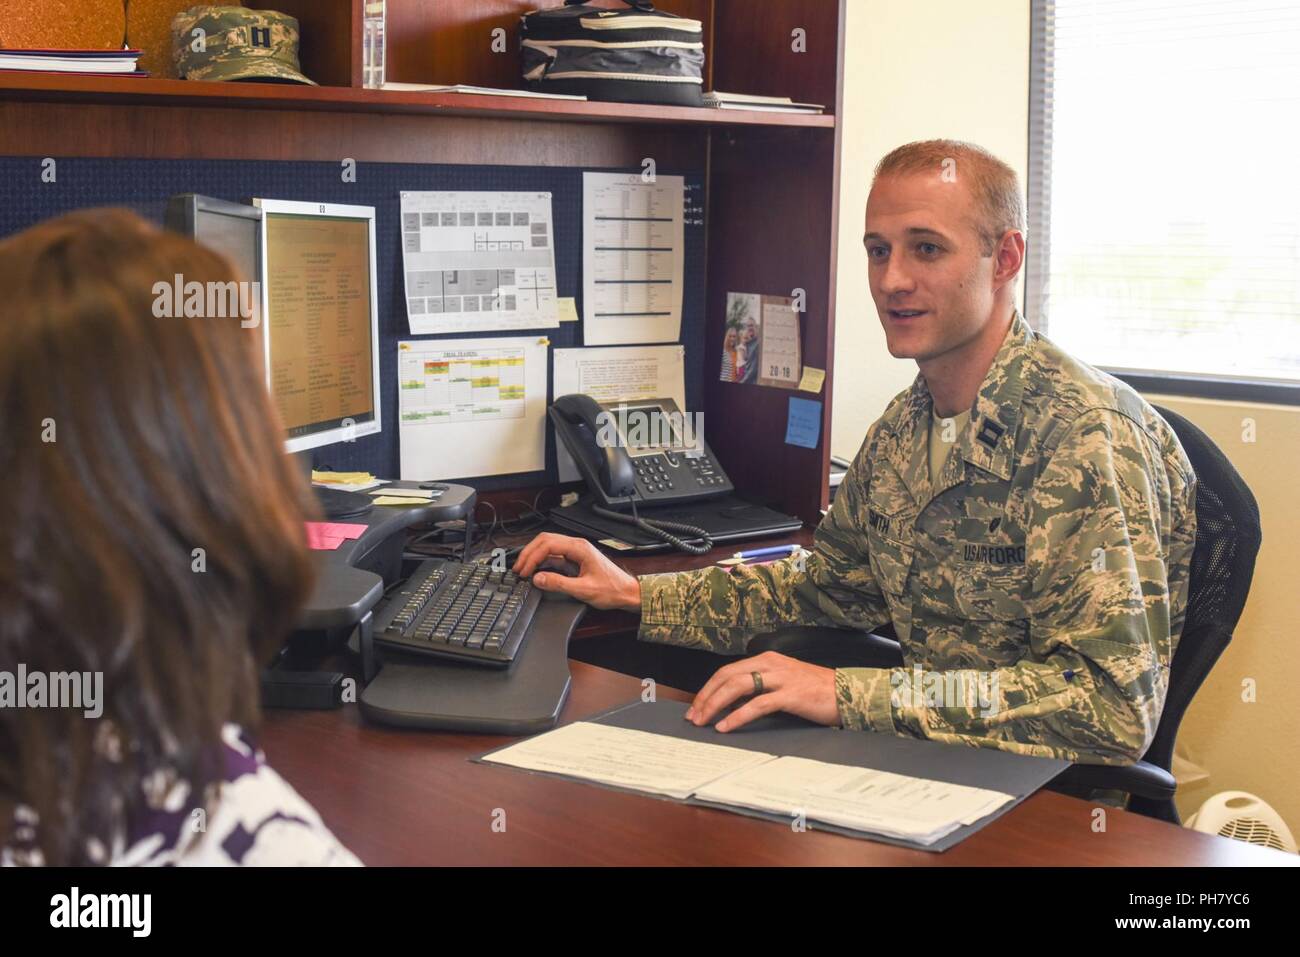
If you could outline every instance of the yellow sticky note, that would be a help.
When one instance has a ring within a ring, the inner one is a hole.
[[[799,390],[816,394],[820,392],[823,386],[826,374],[825,370],[808,366],[804,366],[801,380],[798,386]]]
[[[374,505],[381,506],[415,506],[413,505],[426,506],[434,503],[429,499],[418,498],[403,496],[375,496],[372,500]]]
[[[559,322],[563,323],[570,322],[579,322],[579,316],[577,311],[575,298],[559,298],[557,302],[558,316]]]
[[[339,484],[358,485],[375,482],[375,477],[369,472],[329,472],[312,470],[312,482],[324,484]]]

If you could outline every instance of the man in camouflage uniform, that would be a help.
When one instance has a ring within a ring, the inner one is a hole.
[[[870,630],[892,621],[906,662],[902,668],[822,668],[770,652],[722,667],[699,692],[687,716],[702,725],[742,698],[750,700],[717,724],[725,732],[772,711],[785,710],[822,723],[1092,763],[1130,763],[1141,757],[1154,734],[1166,694],[1170,662],[1183,624],[1194,535],[1194,475],[1171,428],[1127,385],[1074,359],[1030,328],[1013,307],[1015,280],[1024,258],[1023,214],[1014,172],[979,148],[944,140],[903,146],[881,162],[868,204],[866,241],[872,290],[892,354],[915,358],[922,372],[872,426],[807,554],[774,564],[630,578],[586,542],[544,534],[524,549],[515,568],[528,575],[550,554],[579,562],[577,578],[541,573],[533,581],[604,607],[640,608],[641,638],[743,655],[749,637],[795,623]]]

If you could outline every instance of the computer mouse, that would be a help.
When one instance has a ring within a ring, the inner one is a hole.
[[[580,572],[580,566],[570,560],[553,556],[545,559],[541,562],[535,572],[545,572],[557,574],[570,578],[577,577]],[[552,601],[562,601],[573,600],[563,592],[552,590],[540,589],[543,600]]]
[[[550,556],[540,563],[536,571],[541,572],[549,572],[559,574],[569,578],[578,577],[581,571],[580,566],[571,560],[556,556]]]

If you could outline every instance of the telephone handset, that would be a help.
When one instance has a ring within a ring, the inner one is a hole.
[[[645,520],[636,515],[638,505],[674,505],[735,491],[732,484],[701,437],[695,434],[673,400],[665,398],[602,404],[586,394],[572,394],[557,398],[549,411],[557,435],[572,456],[591,493],[593,512],[637,526],[689,553],[701,554],[712,548],[712,541],[703,530],[679,523]],[[701,541],[698,545],[672,535],[676,530]]]

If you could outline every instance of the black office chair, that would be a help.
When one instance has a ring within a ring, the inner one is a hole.
[[[1129,794],[1128,809],[1150,817],[1181,824],[1174,800],[1176,782],[1170,770],[1177,730],[1192,698],[1231,639],[1248,594],[1262,534],[1256,500],[1233,466],[1204,432],[1176,412],[1156,408],[1178,436],[1197,476],[1196,510],[1197,534],[1191,565],[1186,620],[1171,667],[1166,699],[1154,739],[1141,760],[1130,766],[1073,764],[1047,787],[1076,794],[1095,789],[1123,791]],[[749,643],[748,652],[775,651],[828,667],[890,667],[903,664],[898,644],[884,634],[867,635],[843,629],[797,627],[757,636]]]

